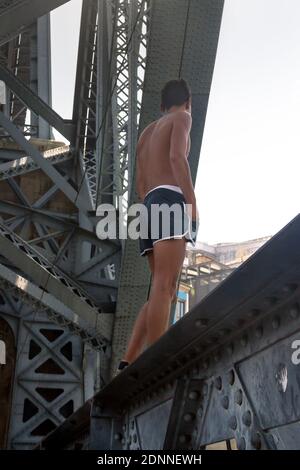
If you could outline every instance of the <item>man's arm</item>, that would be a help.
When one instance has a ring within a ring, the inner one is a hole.
[[[172,126],[170,144],[170,160],[174,176],[178,185],[182,191],[187,204],[192,204],[192,217],[195,221],[197,216],[196,200],[189,165],[186,157],[189,137],[192,121],[190,114],[183,112],[178,112],[174,114],[174,119]]]

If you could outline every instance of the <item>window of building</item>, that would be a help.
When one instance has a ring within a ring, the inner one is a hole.
[[[182,318],[185,314],[187,310],[187,297],[186,293],[182,292],[179,292],[178,294],[178,298],[175,311],[174,322],[175,322]]]

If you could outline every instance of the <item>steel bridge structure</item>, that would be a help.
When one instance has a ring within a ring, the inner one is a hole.
[[[295,441],[293,434],[299,414],[291,394],[284,394],[285,381],[296,387],[296,372],[288,361],[284,347],[299,326],[299,217],[232,274],[121,375],[112,379],[114,370],[124,351],[136,317],[149,292],[150,274],[145,261],[139,257],[137,240],[102,240],[96,234],[99,204],[111,204],[122,221],[129,205],[137,201],[135,186],[135,154],[138,136],[147,124],[159,117],[161,88],[169,79],[184,77],[192,88],[193,116],[189,161],[193,182],[196,177],[223,11],[223,0],[82,0],[82,7],[72,119],[66,119],[53,110],[51,96],[51,11],[69,0],[0,0],[0,213],[0,340],[7,348],[7,363],[0,366],[0,411],[9,408],[0,427],[0,445],[13,449],[50,448],[54,447],[107,449],[122,448],[201,448],[213,442],[235,438],[239,448],[284,447]],[[272,396],[279,408],[277,419],[272,421],[268,408],[273,386],[277,389]],[[54,139],[53,128],[62,135],[67,144]],[[261,395],[261,380],[268,381]],[[159,421],[161,433],[153,433]]]

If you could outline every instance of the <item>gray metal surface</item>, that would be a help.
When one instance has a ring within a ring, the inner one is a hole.
[[[18,34],[27,26],[33,23],[38,18],[42,16],[61,5],[68,2],[70,0],[0,0],[0,45],[1,45],[8,41]]]
[[[91,402],[87,402],[82,408],[42,442],[42,448],[49,449],[64,447],[73,448],[75,443],[81,442],[87,448],[112,449],[121,444],[123,449],[201,449],[210,444],[235,438],[239,449],[300,449],[300,434],[292,432],[298,429],[300,416],[297,398],[299,394],[299,366],[292,362],[292,343],[300,334],[300,215],[298,215],[219,285],[130,366],[94,397],[92,410],[100,407],[102,416],[110,419],[111,426],[122,424],[122,433],[116,436],[116,442],[100,429],[101,416],[97,413],[97,427],[93,423],[93,410],[90,418]]]

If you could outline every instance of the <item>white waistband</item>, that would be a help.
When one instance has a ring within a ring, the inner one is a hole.
[[[158,186],[153,188],[149,191],[146,193],[145,197],[151,192],[159,188],[163,188],[172,190],[182,194],[183,193],[180,187],[179,186],[171,185],[160,185]]]

